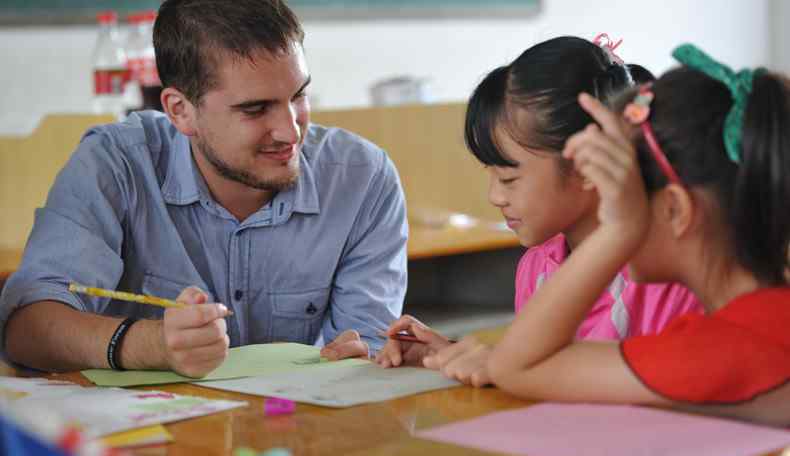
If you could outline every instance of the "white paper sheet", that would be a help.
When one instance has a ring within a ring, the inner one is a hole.
[[[402,367],[385,369],[372,363],[362,365],[330,367],[319,369],[293,372],[268,376],[208,382],[200,382],[201,386],[255,395],[285,398],[299,402],[331,407],[348,407],[366,403],[388,400],[429,391],[459,386],[458,382],[446,378],[436,371],[422,368]]]
[[[53,414],[63,421],[78,424],[83,428],[86,436],[92,438],[122,431],[201,416],[245,406],[246,402],[206,399],[198,397],[178,395],[166,392],[127,390],[116,388],[84,388],[68,382],[51,382],[44,379],[26,379],[7,377],[0,377],[0,394],[3,398],[0,404],[11,415],[34,417],[40,415]]]

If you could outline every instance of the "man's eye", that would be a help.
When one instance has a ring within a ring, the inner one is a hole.
[[[242,110],[242,113],[248,116],[253,116],[260,115],[266,112],[266,107],[264,106],[260,106],[256,107],[246,108]]]

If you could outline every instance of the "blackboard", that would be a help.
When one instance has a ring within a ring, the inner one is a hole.
[[[534,14],[539,11],[541,0],[285,0],[303,20],[381,19],[394,18],[479,18],[485,17],[520,18]],[[0,25],[94,24],[96,13],[105,10],[116,10],[122,20],[128,14],[136,11],[159,8],[160,0],[0,0]]]

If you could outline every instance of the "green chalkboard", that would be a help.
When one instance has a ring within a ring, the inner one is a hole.
[[[403,18],[466,17],[522,17],[536,13],[539,9],[541,0],[286,0],[302,19],[330,19],[334,20],[351,19]],[[89,24],[95,22],[96,13],[105,10],[116,10],[122,19],[128,14],[137,11],[149,9],[157,9],[162,0],[0,0],[0,24],[7,25],[76,24]]]

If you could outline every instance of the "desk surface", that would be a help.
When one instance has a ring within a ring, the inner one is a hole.
[[[519,242],[513,232],[499,229],[487,224],[461,228],[450,226],[437,228],[412,224],[410,228],[408,247],[408,256],[410,260],[457,254],[499,249],[518,246]]]
[[[411,435],[416,431],[454,421],[479,416],[493,411],[521,407],[529,404],[493,388],[478,389],[463,387],[426,393],[381,403],[372,404],[343,409],[332,409],[302,404],[298,404],[295,414],[287,416],[264,417],[263,398],[211,389],[188,384],[176,384],[147,388],[205,397],[248,401],[250,406],[217,414],[166,425],[175,441],[167,446],[139,450],[136,455],[231,455],[235,448],[245,446],[260,450],[276,447],[288,448],[296,455],[483,455],[488,453],[441,443],[418,439]],[[49,377],[89,385],[87,381],[77,372]],[[1,364],[0,375],[17,375],[18,371]]]
[[[423,455],[477,456],[491,454],[479,450],[419,439],[412,435],[417,431],[456,421],[472,418],[494,412],[531,405],[531,402],[517,399],[494,388],[481,388],[461,387],[425,393],[394,400],[342,409],[332,409],[298,403],[294,415],[271,417],[264,416],[263,398],[259,397],[205,388],[189,384],[175,384],[144,388],[210,398],[247,401],[250,406],[203,417],[165,425],[175,440],[169,445],[139,450],[132,454],[143,456],[219,455],[231,456],[234,449],[245,446],[258,450],[280,447],[289,448],[294,455],[410,456]],[[504,329],[496,328],[475,333],[480,340],[492,344],[501,338]],[[80,373],[51,374],[50,378],[72,381],[86,386],[91,384]],[[0,362],[0,375],[20,375],[17,371]],[[779,451],[765,456],[780,456]]]

